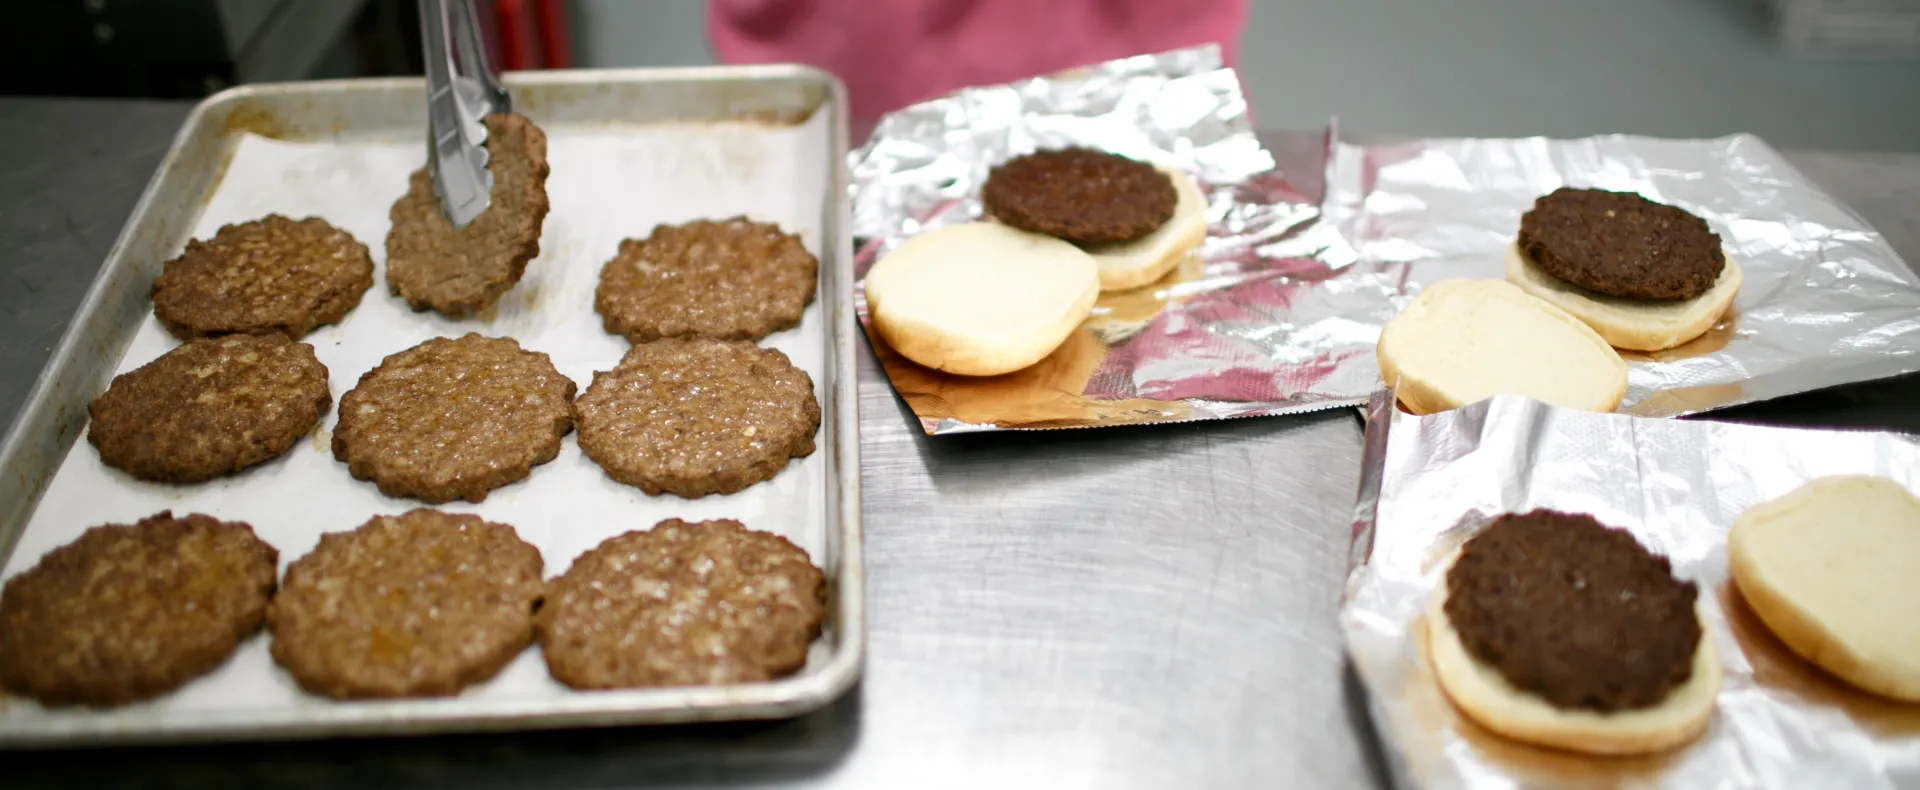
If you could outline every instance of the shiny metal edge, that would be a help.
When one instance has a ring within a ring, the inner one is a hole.
[[[1053,432],[1080,431],[1139,425],[1171,425],[1228,420],[1299,415],[1357,407],[1364,419],[1366,407],[1366,400],[1339,400],[1301,405],[1287,405],[1268,408],[1259,403],[1218,401],[1201,398],[1188,398],[1173,402],[1191,405],[1209,405],[1213,411],[1186,418],[1144,421],[1135,423],[1097,423],[1078,425],[1018,426],[1003,426],[991,423],[968,423],[952,418],[925,418],[916,416],[916,421],[925,435],[932,436],[948,436],[972,433],[1015,431],[1026,432]]]
[[[1341,617],[1345,618],[1348,605],[1365,580],[1367,565],[1373,551],[1391,430],[1398,415],[1398,387],[1384,384],[1383,388],[1375,392],[1366,404],[1357,408],[1363,423],[1361,467],[1349,537],[1348,564],[1340,601]],[[1395,788],[1414,787],[1407,775],[1406,755],[1397,748],[1383,749],[1382,761],[1389,773],[1389,786]],[[1386,715],[1379,694],[1366,693],[1364,709],[1373,732],[1391,747],[1390,732],[1383,725]],[[1343,633],[1343,651],[1348,671],[1358,676],[1359,668]]]
[[[1361,409],[1363,425],[1362,458],[1353,517],[1350,526],[1348,564],[1348,583],[1342,597],[1342,604],[1352,596],[1357,580],[1357,574],[1371,554],[1385,467],[1388,437],[1397,408],[1397,387],[1377,391]]]
[[[635,121],[730,117],[755,113],[833,113],[826,156],[833,168],[828,181],[822,291],[834,296],[827,308],[830,394],[821,429],[833,437],[827,506],[836,517],[826,552],[831,608],[826,632],[835,643],[824,666],[773,682],[706,687],[578,692],[559,700],[406,699],[327,704],[262,714],[208,715],[151,727],[120,726],[110,713],[54,727],[37,720],[29,729],[0,716],[0,749],[42,748],[517,730],[786,718],[819,709],[851,689],[863,671],[866,647],[865,587],[850,203],[844,156],[850,137],[845,86],[829,73],[802,65],[513,72],[505,76],[524,112],[545,122],[595,120],[565,105],[566,94],[609,89],[621,98],[608,105],[636,111],[627,94],[664,87],[662,106]],[[183,246],[223,169],[237,131],[256,131],[289,139],[356,136],[367,131],[338,113],[342,107],[368,110],[362,124],[398,138],[424,129],[423,78],[384,78],[241,86],[211,96],[193,109],[145,190],[0,447],[0,565],[9,557],[47,485],[85,426],[87,403],[105,386],[148,310],[150,284],[166,259]]]

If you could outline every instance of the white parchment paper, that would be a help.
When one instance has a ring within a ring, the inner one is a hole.
[[[246,135],[193,231],[196,238],[210,237],[223,225],[279,213],[296,218],[318,215],[368,245],[377,264],[374,287],[342,322],[306,337],[329,370],[334,403],[384,357],[434,337],[472,332],[516,338],[527,349],[544,352],[584,391],[596,370],[611,369],[629,345],[604,331],[592,301],[600,270],[625,237],[643,237],[657,224],[744,214],[800,234],[810,252],[821,255],[823,209],[832,161],[825,157],[830,113],[793,126],[725,123],[548,127],[551,211],[544,223],[540,255],[496,307],[469,321],[413,312],[385,289],[384,246],[390,205],[406,190],[408,174],[426,161],[423,140],[288,142]],[[422,503],[383,496],[371,483],[354,480],[330,452],[331,432],[338,413],[328,413],[313,437],[275,460],[228,478],[187,486],[144,483],[103,465],[83,437],[68,452],[4,569],[9,578],[95,524],[126,523],[168,509],[248,522],[279,552],[282,567],[311,550],[323,532],[351,530],[376,514],[400,513]],[[549,578],[565,571],[574,557],[614,535],[668,518],[730,518],[792,539],[820,565],[827,565],[826,438],[813,456],[795,461],[774,479],[736,494],[688,500],[669,495],[654,498],[612,480],[583,455],[570,434],[556,460],[534,468],[529,479],[493,491],[483,504],[449,503],[439,507],[510,524],[541,552]],[[160,699],[107,712],[45,711],[27,700],[0,698],[0,729],[66,729],[110,719],[115,728],[152,729],[195,718],[342,705],[304,694],[269,658],[265,633],[246,641],[225,666]],[[561,700],[574,693],[550,679],[536,646],[463,698]],[[822,306],[814,304],[799,327],[761,341],[784,352],[814,377],[816,396],[826,403],[826,342]],[[125,373],[179,345],[150,314],[116,370]],[[822,666],[828,641],[817,642],[808,669]]]

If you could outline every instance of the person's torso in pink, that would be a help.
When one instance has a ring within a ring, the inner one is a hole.
[[[854,118],[873,119],[886,112],[963,87],[1001,83],[1091,63],[1205,43],[1220,43],[1228,63],[1233,63],[1249,0],[709,0],[709,32],[717,56],[728,63],[798,62],[824,68],[841,77],[848,85]]]

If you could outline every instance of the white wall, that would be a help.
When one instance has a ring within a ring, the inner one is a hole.
[[[1263,0],[1256,2],[1241,64],[1263,126],[1298,127],[1337,112],[1345,126],[1370,132],[1473,136],[1551,135],[1572,137],[1609,131],[1697,138],[1750,130],[1779,146],[1920,151],[1920,60],[1861,62],[1801,61],[1779,52],[1766,3],[1751,0]]]

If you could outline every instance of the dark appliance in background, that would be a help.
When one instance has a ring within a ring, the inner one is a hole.
[[[314,79],[422,74],[416,0],[6,0],[0,32],[0,94],[132,98],[200,98],[236,84]],[[493,0],[484,3],[494,20],[502,64],[508,69],[560,68],[572,65],[562,0]]]

